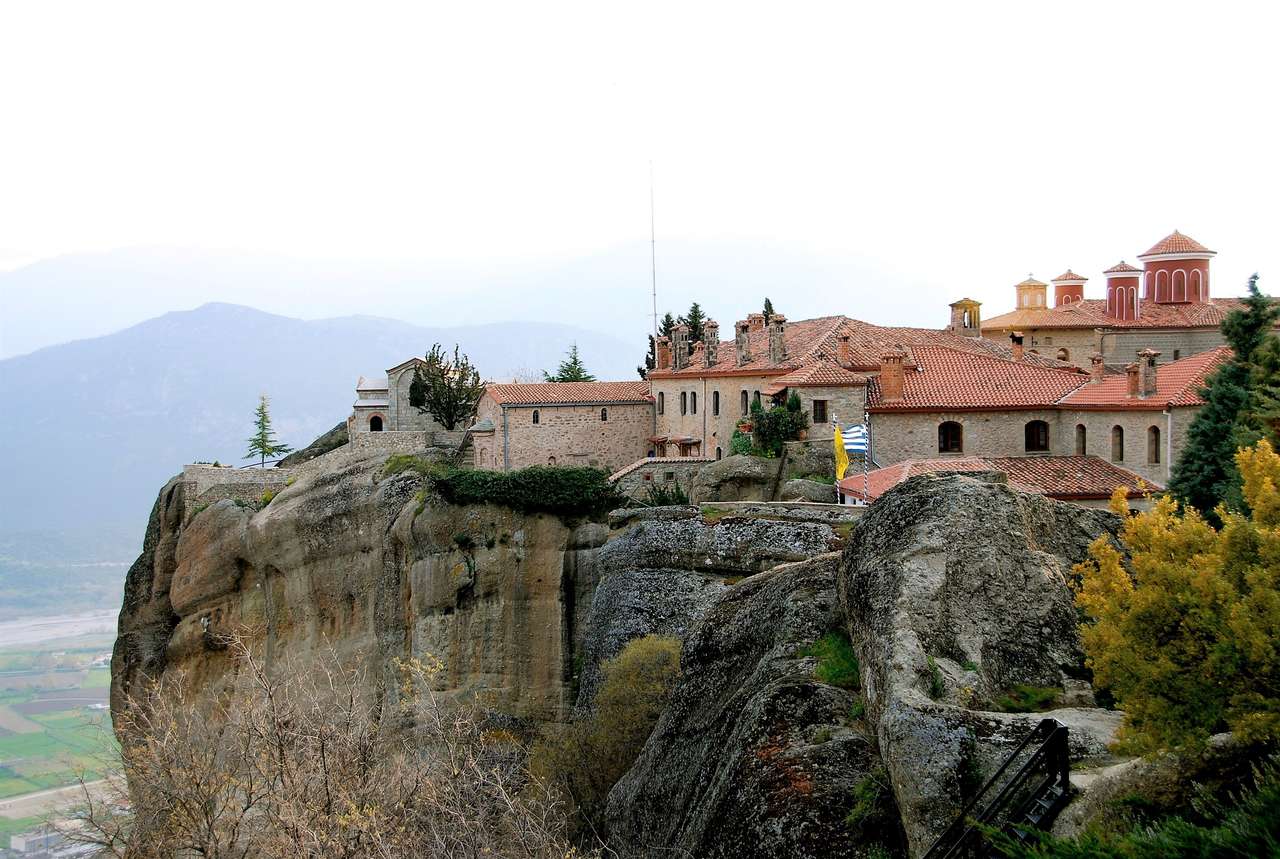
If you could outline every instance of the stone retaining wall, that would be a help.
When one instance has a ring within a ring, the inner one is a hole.
[[[615,473],[610,478],[619,492],[629,498],[644,500],[650,486],[671,488],[677,485],[688,494],[693,480],[699,470],[713,460],[703,457],[660,457],[640,460]]]

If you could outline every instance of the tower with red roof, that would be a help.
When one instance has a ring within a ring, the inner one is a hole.
[[[1201,304],[1209,300],[1209,263],[1215,252],[1176,230],[1138,257],[1143,264],[1143,298],[1162,304],[1182,303]]]

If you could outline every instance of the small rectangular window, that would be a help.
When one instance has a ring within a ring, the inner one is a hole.
[[[827,423],[827,401],[815,399],[812,404],[812,413],[813,415],[812,422],[815,426]]]
[[[713,391],[712,400],[712,412],[714,416],[719,416],[720,412],[720,391]]]
[[[693,391],[690,395],[690,410],[691,414],[697,414],[697,393]]]

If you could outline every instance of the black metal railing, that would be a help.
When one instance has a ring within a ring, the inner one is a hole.
[[[957,818],[925,855],[925,859],[958,859],[962,857],[984,857],[1001,855],[986,842],[985,831],[997,830],[1018,841],[1023,841],[1032,830],[1046,829],[1070,797],[1068,728],[1054,719],[1046,718],[1039,723],[968,803]],[[1014,769],[1015,763],[1025,756],[1025,760]]]

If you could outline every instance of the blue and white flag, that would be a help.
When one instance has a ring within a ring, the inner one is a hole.
[[[842,431],[844,446],[846,453],[864,455],[869,451],[869,428],[864,424],[857,424],[849,426]]]

